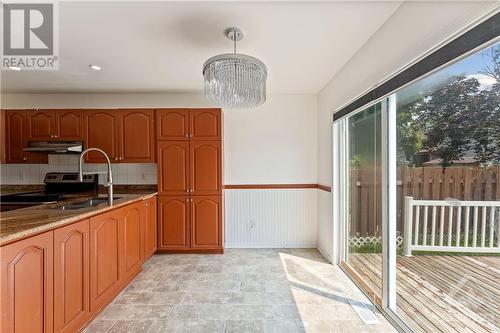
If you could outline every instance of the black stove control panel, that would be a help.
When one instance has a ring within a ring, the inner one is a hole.
[[[62,173],[52,172],[51,173],[47,173],[45,176],[44,182],[45,184],[56,183],[80,183],[78,180],[78,173],[74,173],[66,172]],[[98,176],[98,174],[86,174],[84,175],[83,176],[83,183],[93,183],[97,180]]]

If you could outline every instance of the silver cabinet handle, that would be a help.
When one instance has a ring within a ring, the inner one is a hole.
[[[23,157],[23,161],[27,161],[27,157]]]

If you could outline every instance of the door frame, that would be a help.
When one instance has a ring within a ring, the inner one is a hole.
[[[396,312],[396,257],[397,253],[396,240],[396,216],[390,212],[396,212],[396,185],[397,177],[396,160],[397,156],[396,151],[397,134],[396,129],[396,92],[363,106],[354,112],[333,122],[332,127],[332,181],[338,186],[332,186],[332,211],[333,233],[334,246],[333,253],[333,262],[338,265],[368,298],[373,304],[394,326],[399,332],[416,332],[401,319]],[[347,119],[351,116],[378,103],[381,103],[381,141],[382,149],[381,154],[382,176],[381,182],[382,194],[382,287],[382,304],[375,302],[372,295],[360,285],[356,278],[344,264],[348,262],[349,248],[349,187],[348,183],[349,167],[349,148]]]

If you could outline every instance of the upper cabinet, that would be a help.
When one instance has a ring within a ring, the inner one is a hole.
[[[36,111],[30,111],[26,113],[27,119],[27,130],[28,140],[48,140],[55,139],[55,135],[56,129],[54,112],[49,110],[40,110]]]
[[[156,109],[156,122],[157,140],[162,141],[205,140],[221,140],[221,109]]]
[[[85,133],[84,138],[86,147],[100,148],[108,154],[112,162],[143,163],[150,163],[155,162],[153,110],[141,109],[131,109],[129,110],[89,110],[84,112],[85,124]],[[104,163],[106,159],[100,154],[91,152],[87,156],[86,162]]]
[[[145,110],[134,109],[130,110],[119,110],[120,136],[118,141],[120,145],[120,161],[143,163],[150,163],[154,162],[154,156],[155,152],[154,145],[154,114],[153,110]]]
[[[27,140],[69,141],[74,140],[83,140],[83,110],[37,110],[35,111],[30,111],[26,113],[27,119]]]
[[[190,123],[190,136],[191,140],[221,140],[221,109],[190,109],[189,113]]]
[[[156,109],[156,126],[157,140],[189,140],[189,109]]]
[[[1,109],[0,109],[0,163],[6,163],[6,129],[5,122],[6,124],[5,111]]]
[[[29,115],[36,111],[32,110],[5,110],[5,163],[48,163],[48,158],[47,154],[34,153],[24,152],[22,148],[26,147],[29,139]]]
[[[54,134],[56,139],[65,141],[78,140],[83,140],[83,123],[84,125],[83,116],[83,110],[54,110],[55,128],[55,132]]]
[[[117,111],[113,110],[89,110],[84,112],[84,126],[85,130],[84,135],[85,147],[99,148],[107,153],[112,162],[118,162],[120,157],[119,151],[118,140],[119,133]],[[96,152],[91,152],[86,155],[86,162],[103,163],[106,161],[103,155]]]

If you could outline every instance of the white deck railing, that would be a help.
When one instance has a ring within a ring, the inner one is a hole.
[[[415,200],[411,197],[405,197],[404,238],[403,254],[410,257],[413,251],[465,252],[484,253],[500,253],[500,201],[469,201],[447,200]]]

